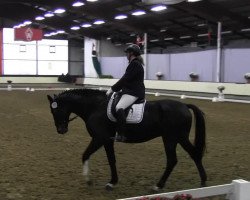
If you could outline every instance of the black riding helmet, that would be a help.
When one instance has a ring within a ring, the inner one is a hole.
[[[136,56],[137,56],[141,55],[141,51],[139,46],[135,44],[133,44],[129,45],[125,50],[125,53],[131,52]]]

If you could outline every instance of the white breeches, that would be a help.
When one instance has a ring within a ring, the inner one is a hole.
[[[123,94],[120,100],[116,106],[116,111],[120,109],[125,109],[134,103],[134,102],[139,98],[131,95],[125,94]]]

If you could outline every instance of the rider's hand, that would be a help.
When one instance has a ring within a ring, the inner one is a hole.
[[[108,96],[114,91],[110,88],[107,92],[106,92],[107,97]]]

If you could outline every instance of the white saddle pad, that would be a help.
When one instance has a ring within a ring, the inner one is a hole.
[[[144,106],[145,108],[146,99],[143,103],[137,104],[133,104],[131,108],[130,107],[129,112],[127,116],[126,121],[128,123],[140,123],[142,121],[144,112]],[[116,118],[115,118],[111,112],[111,106],[113,102],[115,93],[114,92],[109,101],[107,109],[107,115],[110,120],[114,122],[117,122]]]

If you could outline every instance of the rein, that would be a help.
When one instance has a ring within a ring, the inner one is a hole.
[[[70,122],[76,119],[78,116],[77,115],[68,120],[68,122]]]

